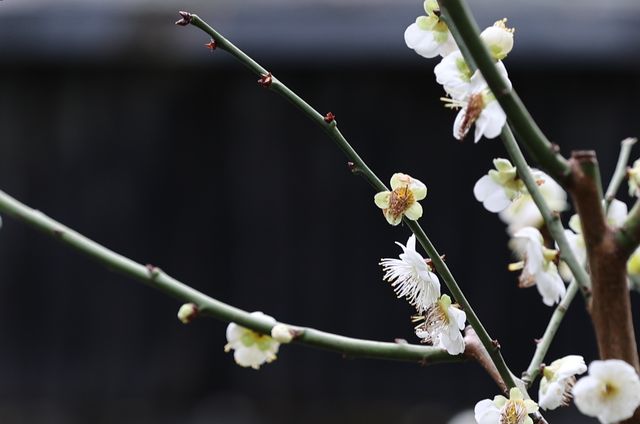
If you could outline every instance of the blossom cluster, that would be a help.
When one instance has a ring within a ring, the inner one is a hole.
[[[424,5],[425,15],[419,17],[406,30],[404,36],[407,46],[423,57],[430,58],[442,56],[442,60],[434,69],[437,82],[443,86],[447,96],[442,99],[449,108],[460,109],[454,121],[453,134],[455,139],[463,140],[474,125],[474,141],[478,142],[482,137],[495,138],[500,134],[506,122],[506,116],[480,72],[472,70],[466,62],[441,15],[439,6],[436,0],[425,0]],[[502,61],[512,49],[514,41],[513,35],[514,30],[506,27],[506,19],[502,19],[482,32],[481,36],[496,63],[497,70],[510,88],[511,86],[507,71]]]

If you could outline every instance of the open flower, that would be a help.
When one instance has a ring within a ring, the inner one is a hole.
[[[382,209],[385,217],[390,224],[395,226],[399,224],[404,216],[411,220],[416,220],[420,218],[423,212],[422,207],[418,202],[426,197],[427,192],[427,188],[422,182],[403,173],[395,173],[391,178],[390,184],[392,191],[385,191],[376,194],[374,198],[375,204]]]
[[[517,169],[506,159],[498,158],[493,161],[495,169],[490,170],[487,175],[480,178],[474,186],[473,192],[477,200],[483,203],[484,207],[491,212],[500,212],[509,206],[513,200],[522,195],[526,190],[524,184],[517,174]]]
[[[482,32],[480,36],[486,45],[495,60],[503,60],[513,48],[514,40],[513,34],[515,29],[506,27],[507,18],[495,22],[493,26],[487,28]]]
[[[456,355],[464,352],[465,346],[461,331],[465,328],[466,315],[464,311],[458,309],[457,305],[452,305],[449,295],[443,294],[440,299],[428,308],[424,315],[416,318],[416,321],[424,321],[415,328],[416,335],[421,339],[423,343],[428,343],[436,347],[440,347],[447,350],[450,355]]]
[[[383,258],[380,263],[385,273],[383,279],[391,284],[398,297],[403,297],[407,299],[411,305],[415,306],[419,313],[426,311],[431,305],[437,301],[440,296],[440,283],[438,277],[433,273],[425,260],[416,250],[416,236],[412,234],[408,240],[406,246],[396,242],[402,248],[403,253],[399,255],[400,259],[388,258]]]
[[[549,306],[559,302],[566,292],[566,289],[563,281],[554,262],[558,256],[558,251],[546,248],[543,243],[543,238],[538,229],[531,227],[525,227],[514,234],[511,246],[517,254],[522,255],[525,260],[508,265],[511,271],[522,270],[519,280],[519,287],[525,287],[536,286],[543,299],[543,303]]]
[[[533,401],[529,399],[525,399],[519,388],[511,388],[509,399],[501,395],[495,396],[493,400],[487,399],[478,402],[474,408],[475,418],[478,424],[533,424],[533,420],[527,415],[538,411],[538,405]]]
[[[419,16],[414,23],[408,26],[404,34],[405,43],[410,48],[420,55],[427,58],[432,58],[439,55],[443,56],[457,49],[455,42],[445,23],[440,18],[438,2],[434,0],[426,0],[423,5],[427,16]]]
[[[589,366],[589,375],[579,380],[575,385],[572,391],[577,408],[584,414],[588,416],[597,417],[601,423],[605,424],[618,422],[631,417],[636,409],[640,406],[640,379],[635,369],[623,360],[611,359],[606,361],[595,360]]]
[[[501,133],[502,129],[506,122],[506,115],[498,103],[495,97],[478,71],[476,71],[470,78],[469,88],[464,98],[456,99],[446,97],[441,99],[447,104],[444,106],[455,109],[461,108],[454,122],[453,133],[454,137],[459,140],[464,139],[473,125],[475,125],[474,142],[478,142],[482,136],[489,138],[495,138]]]
[[[464,100],[470,90],[472,73],[464,59],[461,52],[456,50],[443,58],[438,65],[434,66],[434,72],[436,76],[436,81],[443,86],[446,93],[454,100]],[[510,83],[507,71],[503,63],[498,60],[496,67],[501,76]],[[478,78],[482,78],[482,74],[478,74]]]
[[[543,225],[544,221],[540,212],[534,202],[530,194],[526,193],[521,196],[516,198],[507,208],[500,212],[499,216],[508,226],[508,230],[509,234],[513,234],[522,228],[527,227],[539,227]],[[538,184],[538,189],[552,211],[559,212],[565,210],[568,206],[566,193],[558,183],[542,171],[532,168],[531,171],[533,176]]]
[[[540,407],[546,410],[552,410],[562,406],[567,406],[572,398],[571,390],[576,381],[576,375],[582,374],[587,371],[587,367],[582,356],[576,355],[569,355],[554,361],[549,365],[544,367],[543,376],[540,382],[538,403]]]
[[[233,349],[235,362],[242,367],[250,367],[257,370],[262,364],[271,362],[275,360],[280,344],[270,336],[264,335],[231,322],[228,326],[226,331],[226,335],[228,343],[224,347],[226,353]],[[272,317],[257,311],[252,313],[252,315],[263,317],[265,320],[276,324],[276,320]]]

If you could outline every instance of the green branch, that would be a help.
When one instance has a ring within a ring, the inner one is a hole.
[[[546,170],[563,185],[570,172],[569,166],[566,160],[555,151],[554,147],[541,131],[514,90],[510,88],[507,83],[498,72],[493,59],[479,35],[478,27],[464,0],[438,0],[441,8],[455,28],[470,54],[505,113],[512,128],[529,151],[537,160],[542,168]]]
[[[181,12],[184,21],[193,25],[207,33],[214,41],[216,46],[228,52],[256,74],[260,76],[262,85],[279,93],[298,108],[308,117],[321,126],[338,145],[354,165],[352,169],[363,176],[377,191],[387,191],[386,187],[357,154],[338,130],[336,121],[332,119],[327,120],[307,103],[273,76],[196,15],[185,12]],[[502,378],[508,387],[515,387],[515,381],[502,356],[497,342],[493,341],[481,323],[470,304],[464,296],[452,274],[429,239],[418,223],[404,219],[405,224],[411,229],[431,260],[435,268],[440,274],[456,301],[465,312],[468,320],[491,357]],[[270,83],[266,85],[264,76],[268,76]]]
[[[157,267],[138,263],[99,244],[43,214],[21,203],[0,190],[0,211],[37,229],[97,261],[109,269],[137,280],[185,303],[192,303],[197,306],[199,315],[212,317],[227,322],[233,322],[264,334],[270,334],[272,328],[275,324],[265,319],[212,298],[188,286],[167,274]],[[439,348],[401,343],[381,342],[352,338],[313,329],[290,325],[295,335],[294,340],[303,344],[337,352],[349,356],[421,362],[421,363],[458,362],[466,359],[463,355],[453,356]]]
[[[638,140],[637,138],[627,138],[621,141],[621,147],[618,160],[612,177],[605,195],[605,210],[608,210],[610,204],[614,200],[619,187],[624,180],[627,174],[627,165],[629,161],[630,154],[633,146]]]
[[[570,305],[578,290],[578,285],[575,278],[570,284],[564,297],[560,303],[556,308],[541,339],[537,343],[536,349],[528,367],[522,376],[523,382],[529,387],[540,373],[540,368],[543,361],[565,315]]]

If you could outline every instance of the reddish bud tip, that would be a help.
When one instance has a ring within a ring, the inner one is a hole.
[[[327,124],[328,123],[334,122],[335,118],[335,115],[331,112],[329,112],[325,115],[324,120]]]
[[[216,41],[213,39],[211,39],[210,42],[204,45],[206,47],[212,51],[216,49],[217,45]]]
[[[180,11],[179,14],[182,18],[175,22],[175,24],[181,26],[185,26],[190,24],[192,20],[192,14],[188,12],[184,11]]]
[[[268,87],[272,84],[273,80],[273,77],[270,71],[268,73],[261,76],[257,82],[263,87]]]

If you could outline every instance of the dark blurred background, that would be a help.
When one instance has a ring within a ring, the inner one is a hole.
[[[111,248],[143,263],[152,263],[207,294],[247,310],[261,310],[280,320],[363,338],[416,341],[409,318],[412,310],[381,279],[379,258],[397,256],[410,231],[388,226],[374,205],[369,185],[348,172],[345,157],[322,132],[283,99],[259,87],[250,73],[223,52],[204,49],[207,37],[194,27],[174,27],[179,8],[197,12],[321,111],[335,113],[344,134],[385,181],[396,171],[408,172],[430,187],[421,224],[442,253],[492,336],[500,340],[506,360],[517,374],[526,367],[551,312],[534,289],[520,290],[505,265],[510,261],[504,225],[472,198],[472,185],[504,151],[498,140],[456,142],[451,136],[454,114],[442,107],[432,70],[437,61],[422,59],[404,45],[402,31],[423,11],[420,2],[287,0],[267,1],[87,1],[5,0],[0,3],[0,189]],[[233,424],[310,423],[446,423],[453,414],[497,393],[495,386],[475,364],[422,367],[416,364],[344,359],[339,355],[293,345],[282,348],[277,361],[257,371],[239,368],[224,351],[226,323],[203,319],[183,327],[175,317],[180,303],[103,267],[6,216],[0,235],[0,421],[4,423],[210,423]],[[516,29],[516,47],[506,62],[513,84],[545,132],[567,153],[576,148],[596,148],[605,180],[611,177],[621,138],[640,135],[638,100],[640,93],[640,6],[636,1],[582,2],[475,0],[471,3],[483,28],[506,15]],[[548,357],[579,353],[592,361],[597,350],[582,299],[575,299]],[[596,422],[577,416],[573,408],[546,414],[551,422]],[[638,317],[639,296],[633,293],[634,313]]]

